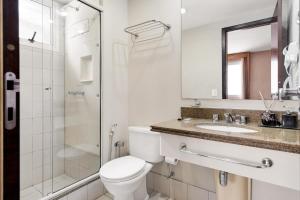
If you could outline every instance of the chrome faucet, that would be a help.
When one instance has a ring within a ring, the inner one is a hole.
[[[224,113],[224,115],[226,123],[233,123],[234,121],[234,120],[233,116],[229,113]]]
[[[234,116],[230,113],[224,113],[224,115],[226,123],[234,123],[244,125],[247,123],[247,119],[248,119],[246,116],[237,114]]]

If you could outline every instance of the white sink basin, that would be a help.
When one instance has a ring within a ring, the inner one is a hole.
[[[217,125],[210,125],[202,124],[200,125],[196,125],[197,128],[200,128],[210,130],[225,132],[236,133],[254,133],[258,132],[258,131],[250,129],[238,127],[233,126]]]

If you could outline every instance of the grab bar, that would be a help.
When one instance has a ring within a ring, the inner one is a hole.
[[[261,163],[255,162],[246,161],[238,159],[234,159],[225,157],[220,157],[220,156],[203,153],[198,153],[188,149],[186,144],[184,143],[182,143],[179,148],[180,152],[186,153],[187,154],[196,155],[202,157],[209,158],[217,160],[235,164],[251,167],[256,168],[261,168],[259,169],[265,168],[269,168],[273,166],[273,162],[270,158],[266,158],[262,159]]]

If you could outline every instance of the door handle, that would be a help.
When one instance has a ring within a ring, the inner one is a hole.
[[[5,92],[5,129],[10,130],[14,129],[16,127],[17,121],[16,123],[17,115],[16,108],[17,110],[17,94],[20,90],[19,81],[16,77],[16,75],[12,72],[6,72],[5,75],[5,82],[4,86]]]

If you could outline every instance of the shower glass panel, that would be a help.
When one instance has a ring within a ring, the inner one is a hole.
[[[100,92],[101,54],[100,49],[101,16],[99,11],[77,0],[19,0],[20,30],[20,76],[21,88],[20,92],[21,110],[20,118],[21,128],[21,200],[37,200],[98,172],[100,165],[100,127],[101,121]]]

